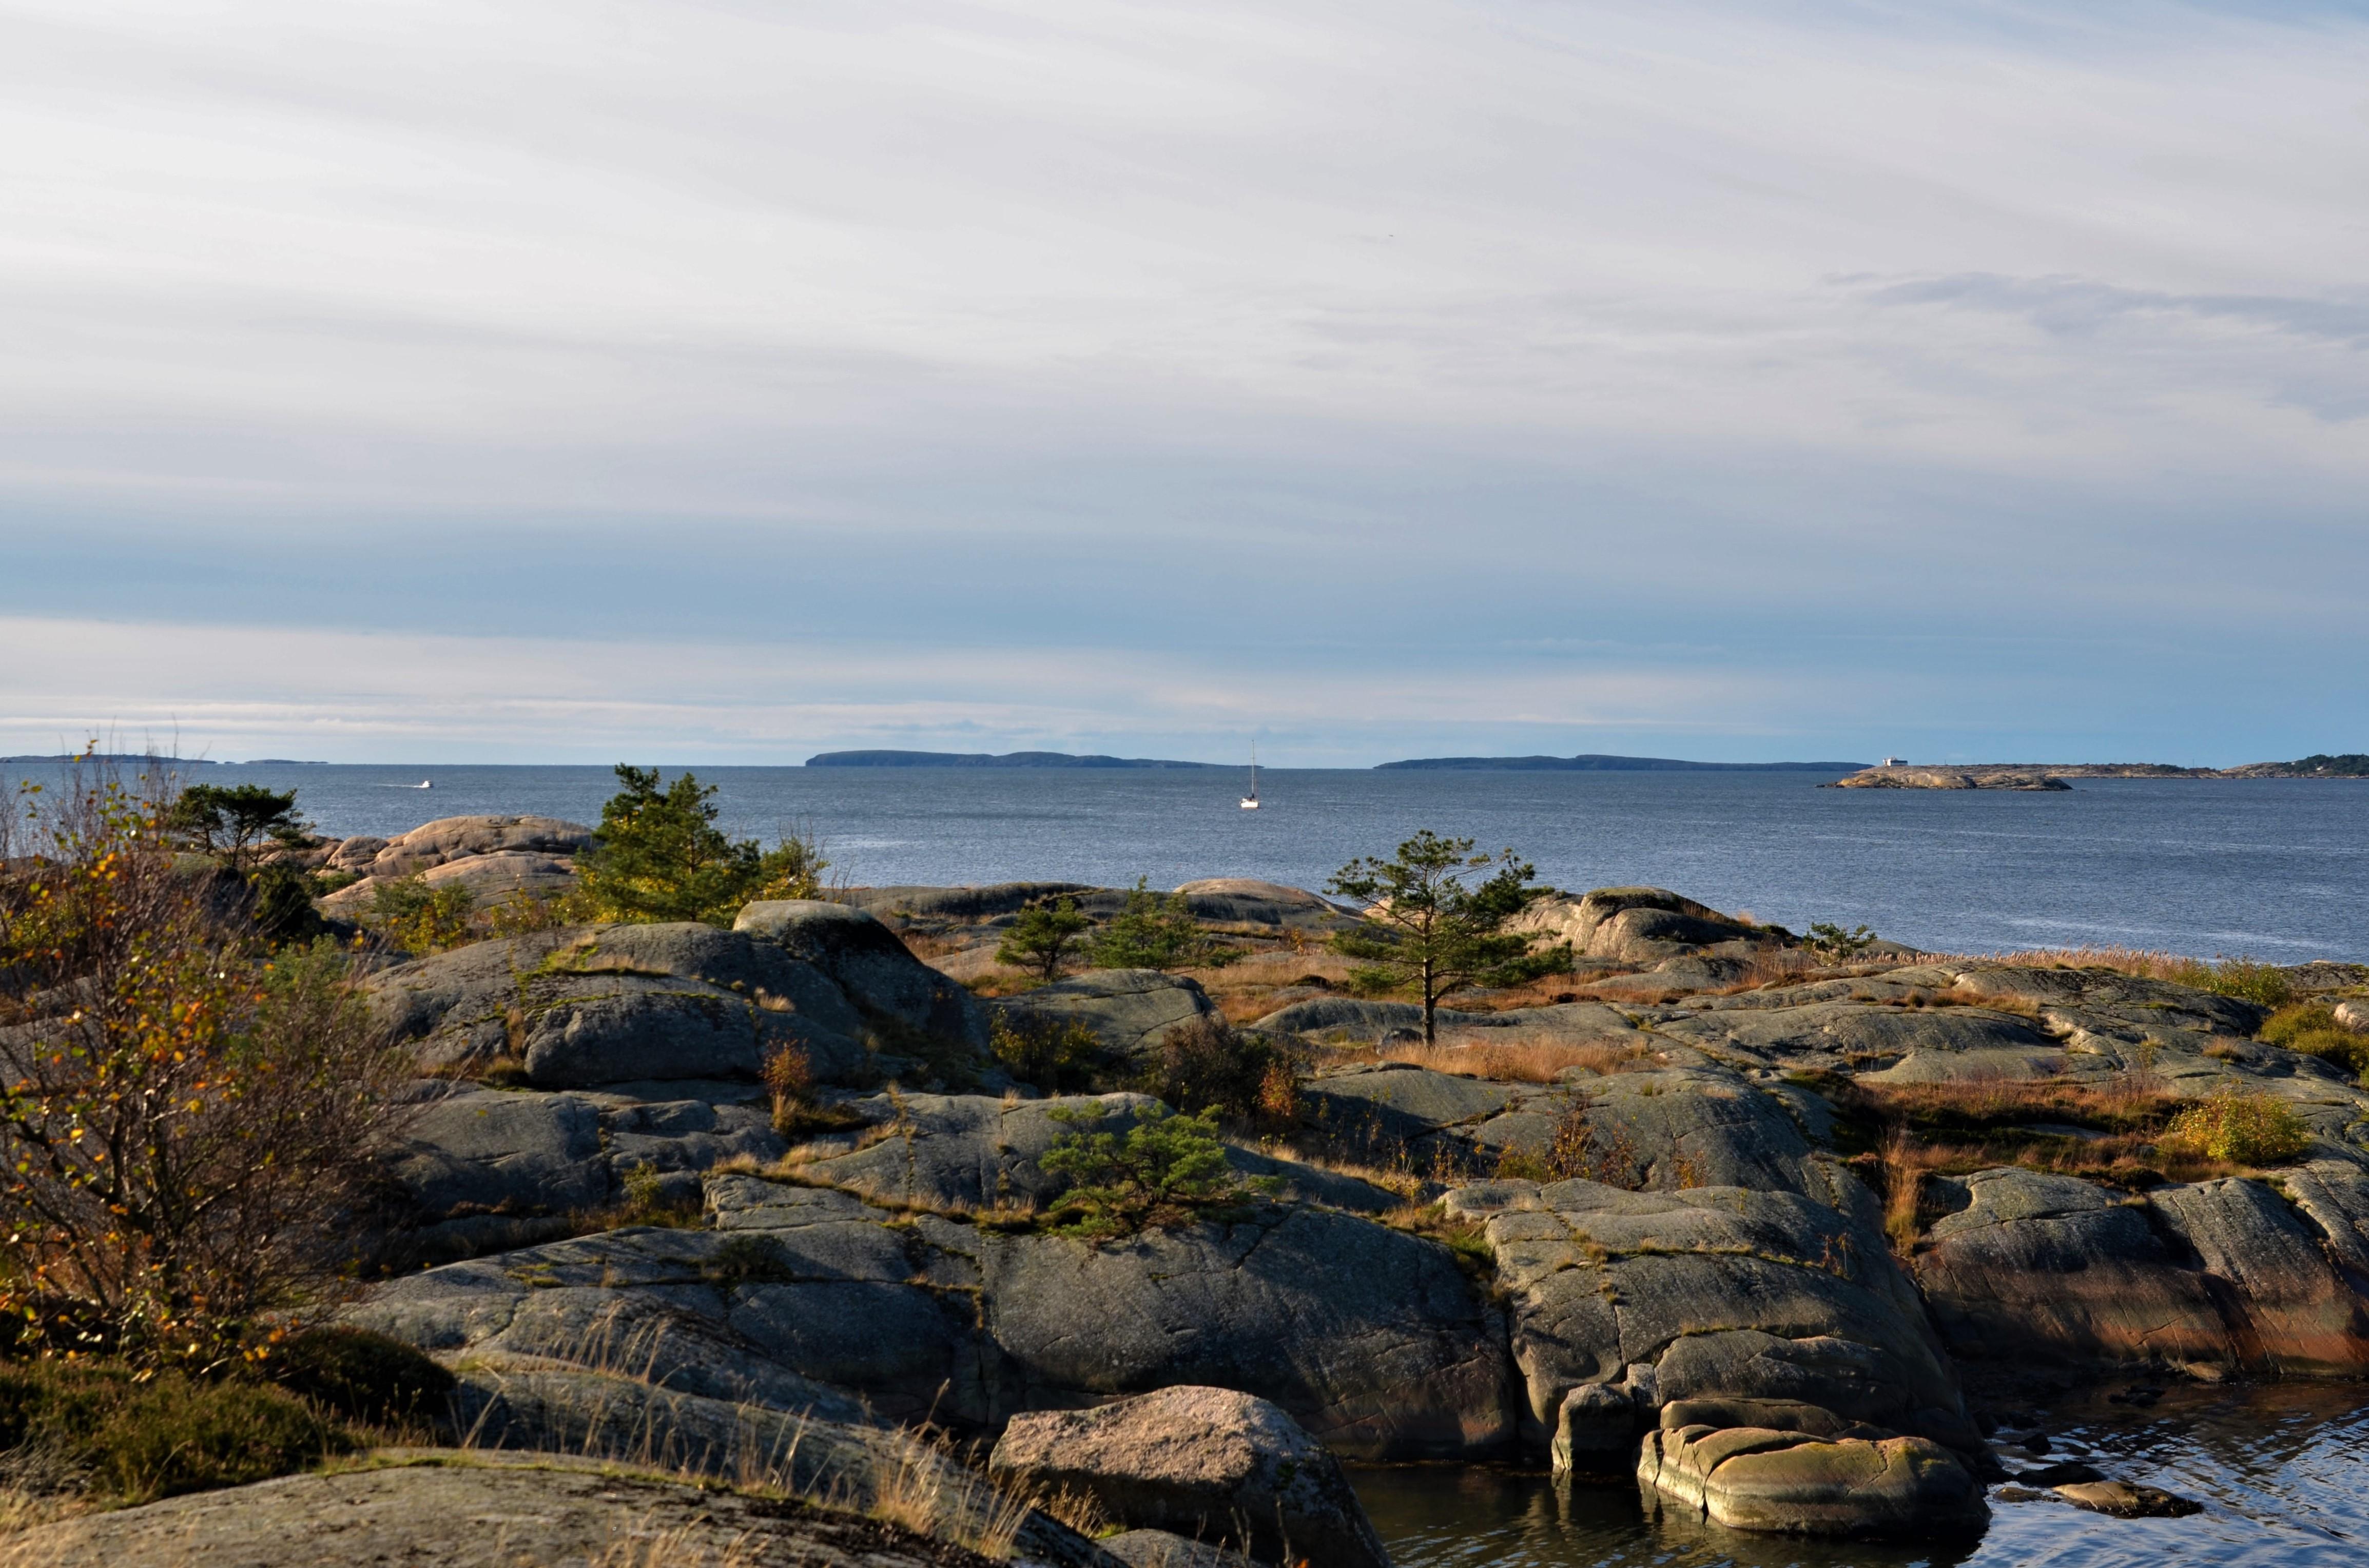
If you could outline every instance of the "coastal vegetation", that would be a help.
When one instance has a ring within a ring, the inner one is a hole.
[[[278,1475],[349,1450],[419,1414],[384,1393],[389,1383],[449,1384],[449,1375],[409,1345],[306,1326],[336,1297],[380,1188],[379,1160],[406,1126],[408,1062],[367,1016],[349,950],[326,941],[280,944],[252,898],[223,896],[224,880],[269,875],[258,845],[298,833],[290,796],[230,790],[175,797],[159,774],[127,781],[105,765],[88,765],[62,789],[24,791],[0,827],[0,1452],[7,1460],[0,1513],[128,1504]]]
[[[1497,854],[1474,853],[1474,840],[1444,838],[1425,829],[1401,844],[1390,861],[1368,856],[1347,864],[1328,882],[1328,890],[1365,907],[1363,927],[1333,935],[1333,948],[1359,963],[1349,977],[1353,987],[1373,993],[1408,987],[1421,1001],[1425,1043],[1436,1043],[1437,1006],[1443,998],[1470,987],[1514,985],[1570,969],[1572,956],[1568,944],[1551,944],[1536,934],[1506,930],[1510,922],[1551,889],[1535,887],[1535,868],[1508,849]]]
[[[301,1303],[325,1286],[341,1259],[337,1216],[362,1201],[375,1154],[403,1116],[396,1088],[408,1065],[367,1018],[343,951],[327,943],[273,950],[237,908],[214,899],[210,878],[179,866],[174,801],[100,773],[0,824],[8,873],[0,878],[0,1038],[7,1043],[0,1093],[0,1228],[12,1241],[0,1272],[0,1312],[23,1350],[116,1356],[138,1365],[214,1364],[235,1356],[258,1312]]]
[[[1145,968],[1164,971],[1197,967],[1220,967],[1241,952],[1205,931],[1193,914],[1188,899],[1182,893],[1155,894],[1147,887],[1148,878],[1140,877],[1128,892],[1124,908],[1098,932],[1087,948],[1094,967],[1105,968]]]
[[[752,840],[734,840],[716,828],[715,785],[703,785],[687,771],[662,787],[660,771],[619,763],[614,771],[622,787],[603,807],[592,848],[577,861],[578,883],[568,912],[585,920],[625,921],[697,921],[727,927],[746,903],[764,899],[811,898],[818,894],[828,864],[811,837],[784,834],[770,852]]]
[[[2369,1075],[2369,1036],[2340,1024],[2331,1006],[2323,1001],[2288,1005],[2271,1015],[2258,1037],[2269,1044],[2329,1061],[2359,1077]]]
[[[1254,1189],[1232,1170],[1215,1122],[1206,1116],[1175,1112],[1163,1104],[1131,1106],[1132,1125],[1123,1133],[1091,1129],[1115,1114],[1107,1107],[1088,1111],[1057,1107],[1051,1115],[1069,1127],[1038,1161],[1044,1171],[1070,1179],[1054,1222],[1082,1236],[1129,1236],[1150,1228],[1189,1224],[1209,1211],[1236,1206]]]
[[[1026,971],[1046,985],[1057,980],[1083,945],[1080,939],[1092,924],[1090,918],[1079,910],[1074,898],[1034,901],[1021,911],[997,950],[996,962]]]

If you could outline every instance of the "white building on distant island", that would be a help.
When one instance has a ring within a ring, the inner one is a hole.
[[[1896,767],[1908,765],[1906,760],[1901,758],[1886,756],[1879,765],[1884,767]]]

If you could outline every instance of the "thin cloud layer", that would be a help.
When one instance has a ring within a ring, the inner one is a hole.
[[[0,13],[0,612],[116,649],[266,631],[326,662],[295,688],[226,658],[203,690],[136,661],[77,686],[73,658],[0,669],[0,746],[46,748],[63,728],[195,711],[220,754],[344,735],[340,755],[486,755],[494,732],[374,673],[371,650],[508,637],[505,720],[523,759],[570,733],[759,760],[874,738],[1140,748],[1265,726],[1331,761],[1466,746],[1848,754],[1905,729],[1954,752],[2121,744],[2218,761],[2350,744],[2364,714],[2340,585],[2368,566],[2356,500],[2369,459],[2369,308],[2357,261],[2369,148],[2369,27],[2352,8],[1949,6],[963,4],[406,3],[363,7],[4,0]],[[830,670],[830,685],[599,704],[532,647],[731,647],[743,670]],[[2197,690],[2250,693],[2243,716],[2203,735]],[[1113,668],[1149,672],[1122,696],[1097,683]],[[959,673],[1011,666],[1001,691]]]

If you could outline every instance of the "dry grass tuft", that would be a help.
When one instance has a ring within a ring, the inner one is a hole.
[[[597,1555],[589,1560],[588,1568],[755,1568],[761,1559],[759,1547],[750,1532],[743,1532],[726,1544],[720,1551],[701,1541],[699,1526],[692,1524],[654,1530],[646,1518],[639,1526],[612,1530],[612,1539]]]
[[[1821,1085],[1840,1109],[1871,1144],[1851,1162],[1885,1198],[1887,1231],[1903,1253],[1913,1248],[1926,1223],[1927,1178],[2011,1165],[2142,1189],[2167,1180],[2187,1182],[2228,1175],[2292,1157],[2303,1147],[2275,1110],[2260,1110],[2251,1101],[2205,1128],[2195,1102],[2182,1101],[2149,1074],[2134,1073],[2095,1087],[2052,1080],[1986,1079],[1941,1083],[1878,1085],[1837,1079]],[[2235,1136],[2216,1138],[2224,1121],[2239,1129]]]
[[[1418,1042],[1379,1047],[1338,1047],[1328,1053],[1328,1060],[1343,1065],[1368,1065],[1384,1062],[1403,1063],[1454,1075],[1503,1082],[1550,1083],[1574,1069],[1602,1075],[1654,1067],[1650,1047],[1642,1041],[1608,1040],[1577,1042],[1522,1037],[1515,1031],[1461,1031],[1473,1043],[1425,1046]]]

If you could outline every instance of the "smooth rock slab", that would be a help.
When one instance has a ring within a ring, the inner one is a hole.
[[[1963,1195],[1965,1206],[1934,1222],[1914,1265],[1934,1318],[1953,1351],[1963,1356],[1998,1360],[2041,1357],[2059,1361],[2225,1361],[2228,1354],[2226,1330],[2208,1288],[2173,1253],[2144,1211],[2076,1178],[2007,1167],[1940,1183]]]
[[[1231,1390],[1185,1385],[1086,1410],[1024,1414],[1013,1420],[990,1458],[990,1473],[1052,1494],[1067,1489],[1086,1493],[1115,1523],[1167,1531],[1244,1551],[1259,1562],[1287,1564],[1305,1560],[1335,1568],[1388,1568],[1389,1557],[1337,1462],[1283,1411],[1266,1401]]]
[[[1944,1535],[1977,1531],[1988,1517],[1981,1488],[1949,1450],[1919,1437],[1827,1439],[1776,1429],[1688,1426],[1649,1434],[1641,1453],[1637,1478],[1647,1492],[1726,1528],[1750,1531],[1835,1537]]]
[[[994,1002],[993,1006],[1015,1021],[1058,1025],[1080,1021],[1091,1028],[1106,1050],[1130,1059],[1154,1052],[1170,1030],[1216,1014],[1217,1008],[1196,981],[1151,970],[1118,969],[1091,971]]]

